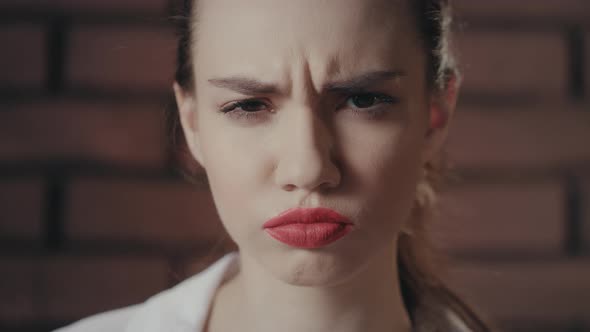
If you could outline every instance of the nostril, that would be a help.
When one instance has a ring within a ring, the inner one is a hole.
[[[296,186],[292,184],[288,184],[283,186],[284,190],[288,191],[292,191],[294,190]]]

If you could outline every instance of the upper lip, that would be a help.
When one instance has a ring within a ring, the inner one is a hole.
[[[289,209],[270,219],[262,225],[264,228],[268,228],[295,223],[302,223],[307,224],[323,222],[352,224],[352,222],[346,217],[331,209],[322,207],[318,207],[314,208],[295,208]]]

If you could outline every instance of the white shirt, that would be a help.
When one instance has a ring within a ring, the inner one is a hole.
[[[203,330],[215,292],[224,280],[236,273],[238,265],[238,252],[234,251],[222,257],[206,269],[171,288],[155,295],[142,303],[94,315],[57,330],[55,332],[165,332],[198,332]]]
[[[204,327],[215,292],[222,283],[237,273],[239,267],[238,252],[234,251],[227,254],[204,270],[169,289],[155,295],[142,303],[98,314],[85,318],[67,326],[53,332],[163,332],[202,332]],[[470,332],[466,325],[452,312],[448,310],[447,317],[453,327],[452,331],[463,332]]]

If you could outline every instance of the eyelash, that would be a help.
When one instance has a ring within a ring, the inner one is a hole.
[[[382,104],[395,104],[399,102],[398,99],[384,94],[367,92],[365,93],[360,93],[349,95],[346,99],[344,104],[346,105],[351,98],[361,96],[369,96],[376,99],[375,104],[372,106],[364,108],[358,108],[352,112],[357,115],[365,115],[371,118],[377,117],[387,111],[382,107],[378,107]],[[254,99],[246,99],[233,102],[228,105],[221,108],[220,112],[238,119],[253,120],[259,116],[260,111],[243,111],[244,107],[251,106],[254,104],[259,106],[264,105],[268,106],[268,104],[262,100],[253,98]]]

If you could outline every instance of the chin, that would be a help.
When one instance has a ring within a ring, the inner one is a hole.
[[[288,284],[297,286],[318,287],[330,287],[343,283],[361,271],[365,266],[367,261],[366,257],[357,252],[355,256],[348,255],[342,252],[338,253],[333,251],[318,249],[292,249],[281,254],[277,261],[271,262],[271,272],[277,276],[277,278]]]

